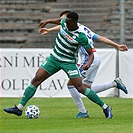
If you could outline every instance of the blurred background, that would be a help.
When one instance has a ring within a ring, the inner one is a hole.
[[[0,82],[0,97],[20,97],[21,94],[23,94],[23,90],[29,82],[33,76],[33,72],[35,72],[42,60],[46,59],[53,47],[55,43],[55,38],[58,32],[52,32],[46,35],[41,36],[39,32],[38,33],[39,28],[38,28],[40,21],[51,18],[55,18],[59,17],[60,13],[65,10],[76,11],[79,15],[79,22],[90,28],[94,32],[102,36],[104,36],[118,43],[123,43],[127,45],[129,49],[127,52],[120,52],[110,46],[104,44],[100,42],[96,42],[95,46],[99,55],[102,61],[94,84],[98,84],[107,82],[111,81],[117,77],[121,77],[127,88],[129,92],[127,96],[122,92],[117,89],[112,89],[105,92],[100,93],[100,96],[108,96],[129,97],[133,97],[133,0],[0,0],[0,73],[1,77]],[[58,74],[49,79],[47,84],[43,85],[44,88],[47,88],[46,91],[40,89],[37,96],[43,96],[47,97],[58,96],[69,96],[67,89],[61,89],[57,81],[60,80],[61,83],[66,84],[67,82],[67,77],[62,71]],[[49,87],[53,81],[57,87]],[[46,26],[48,27],[55,26],[50,24]],[[27,63],[27,67],[24,66],[25,60]],[[64,88],[67,86],[64,84]],[[37,65],[32,65],[32,63]],[[21,72],[21,74],[17,74]],[[19,92],[21,89],[21,93]]]
[[[116,42],[126,44],[129,48],[133,48],[133,0],[0,0],[0,47],[3,48],[51,48],[54,46],[54,42],[57,32],[53,32],[45,36],[41,36],[38,31],[38,26],[41,20],[44,20],[50,18],[57,18],[62,11],[67,10],[75,11],[79,14],[80,18],[79,17],[79,22],[90,28],[90,29],[96,33],[106,37]],[[98,42],[95,44],[97,48],[106,48],[110,47],[102,43],[99,45],[100,42]],[[49,25],[49,27],[51,26],[53,25]]]

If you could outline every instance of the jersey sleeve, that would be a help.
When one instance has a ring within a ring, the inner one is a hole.
[[[81,26],[83,31],[86,35],[88,38],[89,39],[93,39],[91,40],[96,41],[98,39],[99,35],[95,33],[93,31],[92,32],[90,28],[89,30],[89,28],[82,25],[79,26]]]
[[[95,41],[98,39],[99,35],[98,34],[94,34],[92,37],[92,40]]]
[[[81,33],[82,35],[82,39],[81,37],[80,42],[81,46],[82,46],[86,49],[92,48],[91,47],[91,46],[88,40],[88,39],[85,34]]]

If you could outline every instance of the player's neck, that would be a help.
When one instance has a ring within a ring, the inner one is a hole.
[[[74,31],[78,29],[79,28],[77,24],[76,26],[71,29],[67,29],[70,31]]]

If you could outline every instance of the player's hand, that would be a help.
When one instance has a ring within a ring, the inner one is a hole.
[[[46,28],[40,28],[39,31],[41,35],[49,34],[47,33],[50,31]]]
[[[85,64],[82,66],[83,70],[88,70],[89,67],[88,64]]]
[[[45,21],[41,21],[39,24],[39,28],[40,28],[44,27],[47,23],[47,21],[43,20]]]
[[[117,48],[121,51],[127,51],[128,49],[129,48],[125,45],[121,45]]]

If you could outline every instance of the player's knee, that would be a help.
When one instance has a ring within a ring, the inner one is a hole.
[[[73,84],[71,80],[69,80],[67,84],[67,86],[72,86]]]
[[[36,76],[32,79],[31,83],[35,86],[37,87],[38,86],[42,83],[42,79],[37,76]]]
[[[77,84],[77,87],[75,84],[75,86],[79,92],[83,94],[85,90],[85,88],[83,84]]]

